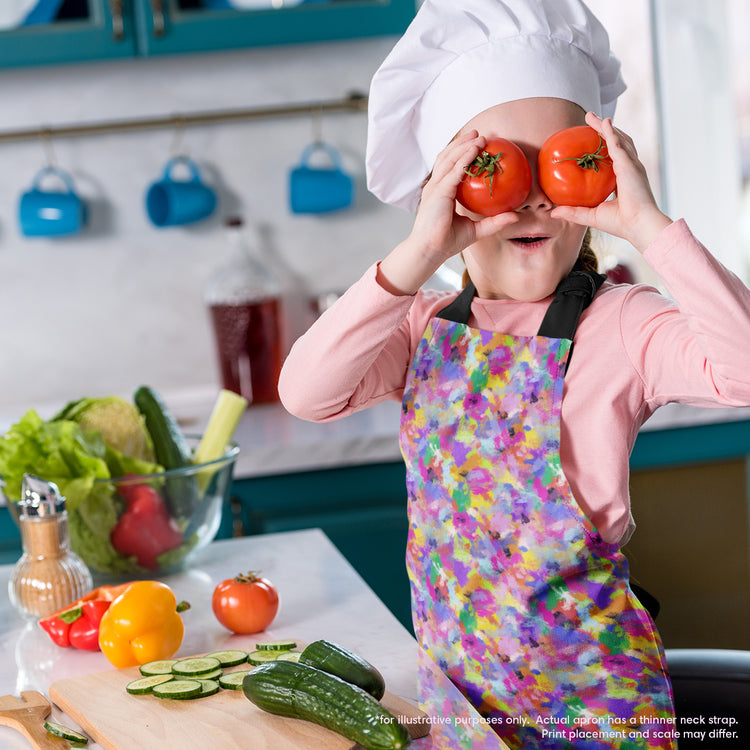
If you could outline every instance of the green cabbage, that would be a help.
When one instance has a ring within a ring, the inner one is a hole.
[[[77,422],[85,432],[92,430],[100,432],[104,443],[118,453],[131,457],[147,461],[155,461],[153,444],[145,424],[145,420],[134,404],[118,396],[83,398],[67,404],[52,420],[71,420]]]

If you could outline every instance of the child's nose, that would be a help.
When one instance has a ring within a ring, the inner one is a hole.
[[[537,210],[547,210],[553,208],[554,204],[543,191],[540,186],[538,177],[537,160],[537,154],[532,155],[527,153],[527,157],[531,169],[532,179],[531,189],[527,197],[520,207],[515,210],[519,211],[532,209]]]

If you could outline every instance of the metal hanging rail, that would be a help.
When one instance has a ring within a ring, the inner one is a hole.
[[[173,127],[178,128],[200,125],[205,125],[304,115],[315,116],[325,113],[340,112],[361,112],[367,110],[368,97],[358,92],[353,92],[346,97],[335,100],[240,109],[199,112],[164,116],[139,118],[22,129],[10,131],[0,132],[0,143],[40,139],[49,140],[60,138]]]

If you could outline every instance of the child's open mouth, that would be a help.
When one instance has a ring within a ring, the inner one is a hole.
[[[530,249],[540,246],[550,238],[547,236],[523,236],[510,239],[515,244],[520,245]]]

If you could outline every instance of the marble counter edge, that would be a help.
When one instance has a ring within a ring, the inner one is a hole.
[[[398,438],[401,405],[395,401],[385,401],[341,419],[320,423],[307,422],[288,413],[281,404],[252,405],[241,418],[234,439],[242,449],[235,468],[235,478],[240,479],[377,463],[397,462],[401,460]],[[750,420],[750,408],[698,408],[675,404],[670,404],[659,409],[640,430],[645,433],[679,428]],[[207,423],[216,393],[216,388],[207,386],[165,395],[165,399],[186,432],[200,433]],[[23,410],[13,414],[7,406],[0,410],[0,433],[23,415]],[[33,407],[45,418],[53,414],[60,405],[37,404]]]

